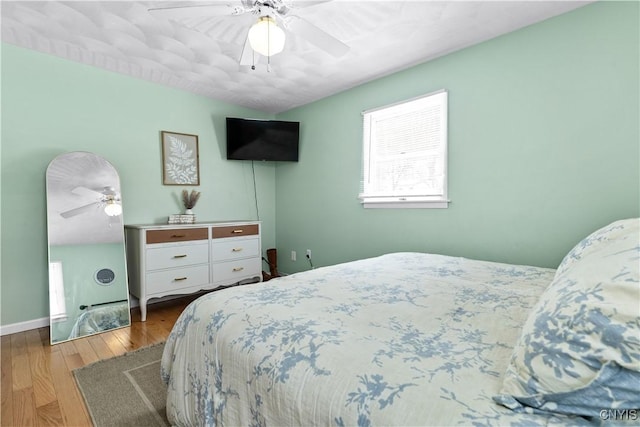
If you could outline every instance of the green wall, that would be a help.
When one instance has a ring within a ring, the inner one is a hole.
[[[310,268],[303,251],[311,248],[315,266],[324,265],[395,251],[415,251],[441,253],[495,261],[556,267],[566,252],[589,232],[614,220],[639,215],[639,138],[639,5],[634,1],[597,3],[378,80],[277,116],[281,119],[302,121],[302,143],[299,164],[279,165],[276,176],[277,237],[280,271],[293,272]],[[443,88],[449,90],[449,194],[452,201],[448,209],[363,209],[357,199],[361,159],[361,111],[428,93]],[[298,262],[289,261],[292,249],[298,252]]]
[[[166,222],[168,215],[182,212],[177,198],[184,187],[162,185],[160,130],[166,130],[199,135],[200,187],[187,187],[203,192],[195,210],[198,220],[227,220],[256,219],[251,162],[229,162],[225,158],[225,120],[226,115],[268,118],[272,116],[92,67],[9,45],[3,43],[1,54],[2,120],[1,138],[1,251],[0,324],[5,325],[48,317],[48,291],[45,174],[48,163],[59,154],[70,151],[89,151],[104,157],[112,163],[120,174],[125,223],[145,223]],[[275,245],[275,164],[255,163],[260,218],[263,222],[263,247]]]

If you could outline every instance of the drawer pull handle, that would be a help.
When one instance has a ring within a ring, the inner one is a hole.
[[[244,230],[242,229],[236,229],[231,232],[234,234],[239,234],[244,232]]]
[[[173,258],[184,258],[188,256],[186,254],[182,254],[180,255],[174,255]]]
[[[186,237],[186,234],[175,234],[171,235],[171,238],[179,238]]]
[[[174,281],[182,281],[187,280],[187,277],[181,277],[177,278],[174,278]]]
[[[233,272],[238,272],[243,270],[245,268],[241,267],[235,267],[234,269],[233,267]]]
[[[240,252],[244,249],[241,247],[239,248],[234,248],[233,247],[232,252]]]

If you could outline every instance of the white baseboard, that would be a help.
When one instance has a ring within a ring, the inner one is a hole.
[[[0,325],[0,336],[2,336],[17,333],[48,326],[50,325],[50,319],[48,317],[5,325]],[[151,300],[146,304],[150,305],[184,297],[189,295],[171,295]],[[130,308],[134,308],[139,307],[139,300],[132,295],[129,296]]]
[[[0,325],[0,336],[8,335],[49,326],[50,322],[49,316],[44,318],[37,319],[5,325]],[[183,297],[185,295],[181,295],[177,296],[171,296],[155,299],[148,302],[149,305],[160,302],[166,301],[172,299]],[[132,295],[130,295],[130,308],[134,308],[139,306],[139,300]]]
[[[4,325],[0,325],[0,336],[8,335],[34,329],[37,329],[42,327],[46,327],[50,325],[50,320],[48,316],[44,318],[36,319],[12,324]],[[130,295],[130,308],[138,307],[139,303],[137,299]]]
[[[0,336],[2,336],[16,333],[39,328],[49,326],[50,320],[48,316],[44,318],[36,319],[17,323],[1,326],[0,327]]]

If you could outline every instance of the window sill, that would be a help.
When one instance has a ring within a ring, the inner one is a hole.
[[[401,209],[447,209],[450,202],[449,200],[432,200],[428,201],[410,200],[403,201],[397,200],[360,200],[364,208],[369,209],[373,208],[376,209],[382,208]]]

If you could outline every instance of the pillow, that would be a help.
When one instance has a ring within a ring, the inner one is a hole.
[[[602,246],[613,239],[616,239],[619,233],[625,234],[636,232],[636,241],[637,239],[637,229],[639,219],[628,219],[614,222],[592,233],[581,241],[569,251],[557,268],[555,276],[561,275],[574,263],[593,252],[602,249]]]
[[[598,417],[602,410],[640,409],[640,217],[615,222],[591,234],[572,249],[562,261],[553,280],[529,315],[514,349],[499,395],[493,397],[496,402],[518,412],[539,412]]]

